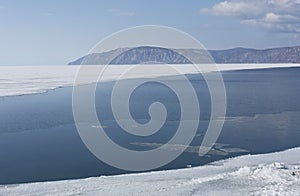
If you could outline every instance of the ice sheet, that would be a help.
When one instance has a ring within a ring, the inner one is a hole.
[[[46,92],[46,91],[60,87],[69,86],[73,85],[74,79],[80,66],[0,66],[0,96],[12,96]],[[221,71],[251,69],[271,68],[278,67],[299,67],[300,64],[221,64],[216,67]],[[145,68],[136,74],[130,75],[126,78],[158,77],[161,76],[169,76],[170,74],[167,69],[163,69],[156,71],[159,65],[139,65]],[[105,74],[104,81],[114,80],[118,78],[119,74],[133,66],[131,65],[111,65]],[[190,65],[171,65],[181,71],[181,73],[186,74],[198,73],[200,72]],[[153,75],[149,70],[155,70]],[[90,66],[92,71],[95,66]],[[101,70],[104,66],[101,66],[101,68],[96,70]],[[203,68],[203,65],[197,68]],[[202,69],[202,72],[208,71]],[[89,82],[89,78],[85,81]]]

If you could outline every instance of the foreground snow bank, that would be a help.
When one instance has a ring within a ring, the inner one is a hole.
[[[0,96],[11,96],[28,94],[41,93],[53,89],[60,87],[73,85],[74,80],[78,70],[79,66],[0,66]],[[281,67],[300,67],[300,64],[220,64],[217,68],[221,71],[235,70],[252,69],[270,68]],[[120,65],[116,66],[110,66],[111,69],[109,73],[104,76],[106,76],[105,80],[109,81],[117,78],[118,72],[122,73],[122,71],[128,69],[129,65]],[[199,73],[190,65],[171,65],[182,71],[182,73],[186,74]],[[146,77],[154,77],[153,75],[147,76],[147,70],[138,74],[130,76],[131,78]],[[161,76],[167,76],[171,74],[168,72],[164,73],[160,71],[156,77]],[[156,70],[158,65],[141,65],[148,68],[152,66]]]
[[[267,154],[257,155],[247,155],[220,161],[208,165],[191,168],[175,170],[113,176],[106,176],[75,180],[71,180],[13,185],[0,186],[0,195],[223,195],[299,195],[300,191],[300,175],[298,172],[300,169],[300,148],[293,148],[285,151]],[[294,171],[295,175],[292,175]]]

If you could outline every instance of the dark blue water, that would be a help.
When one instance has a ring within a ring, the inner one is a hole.
[[[252,154],[272,152],[300,146],[300,68],[280,68],[274,69],[231,71],[222,73],[226,87],[227,97],[227,117],[221,134],[216,145],[206,157],[199,157],[197,151],[206,129],[210,115],[210,96],[205,82],[201,76],[192,74],[188,76],[194,86],[200,101],[201,113],[201,120],[197,134],[190,147],[178,158],[160,169],[170,169],[186,167],[187,164],[202,165],[213,161],[243,154]],[[42,94],[0,98],[0,184],[79,178],[94,176],[119,174],[128,172],[114,168],[100,161],[89,152],[82,142],[76,130],[72,114],[72,87],[58,89]],[[99,118],[110,138],[120,145],[135,150],[147,150],[156,148],[158,144],[167,142],[174,134],[178,125],[180,117],[180,107],[177,98],[173,92],[164,85],[157,83],[147,83],[138,88],[131,97],[130,105],[132,116],[139,122],[146,122],[149,118],[148,111],[149,105],[155,101],[161,101],[167,109],[168,113],[167,121],[159,132],[150,137],[136,137],[123,131],[114,120],[110,107],[110,95],[113,82],[98,84],[96,95],[96,106]],[[179,87],[181,82],[175,77],[168,78]],[[171,145],[169,150],[174,150]]]

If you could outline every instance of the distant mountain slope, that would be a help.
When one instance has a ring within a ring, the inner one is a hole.
[[[121,48],[106,52],[102,53],[95,53],[84,56],[74,61],[69,63],[69,65],[73,65],[88,64],[92,65],[103,64],[107,64],[108,61],[111,64],[143,64],[147,63],[158,64],[162,63],[171,64],[187,64],[191,62],[181,54],[187,55],[186,54],[190,57],[206,56],[207,55],[204,50],[194,49],[171,49],[148,46],[140,46],[142,47],[130,48]],[[229,49],[223,50],[211,50],[209,51],[216,63],[288,63],[300,63],[300,46],[293,47],[289,47],[266,49],[260,50],[256,49],[238,48]],[[196,63],[204,63],[204,61],[200,60]],[[113,60],[112,57],[116,57]]]
[[[260,50],[252,49],[241,48],[237,48],[225,50],[214,50],[210,51],[211,54],[217,63],[300,63],[300,46],[295,46],[297,47],[292,47],[276,48]]]
[[[139,47],[130,49],[113,59],[110,64],[147,64],[145,63],[158,64],[162,63],[171,64],[186,64],[191,63],[189,60],[174,50],[163,48],[158,47],[142,46],[143,47]]]

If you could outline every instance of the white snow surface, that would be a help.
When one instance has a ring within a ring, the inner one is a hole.
[[[0,66],[0,96],[12,96],[30,94],[46,92],[46,91],[60,87],[68,86],[72,86],[78,70],[80,66]],[[300,64],[217,64],[217,69],[221,71],[251,69],[271,68],[280,67],[300,67]],[[127,78],[159,77],[160,76],[170,76],[168,69],[156,69],[163,66],[157,65],[141,65],[144,69],[135,74],[127,76]],[[105,72],[103,81],[117,80],[121,73],[129,69],[133,65],[114,65],[109,67],[108,71]],[[181,73],[185,74],[200,73],[191,65],[170,65],[181,71]],[[93,72],[93,69],[100,66],[88,66],[91,67],[91,73],[98,74]],[[202,67],[202,72],[212,71]],[[84,83],[90,83],[89,79],[87,78]],[[105,66],[101,66],[97,71],[101,70]],[[153,70],[158,70],[153,73]],[[205,66],[209,67],[210,65]]]
[[[112,176],[107,176],[95,177],[83,179],[33,183],[12,185],[4,185],[0,186],[0,195],[16,195],[20,196],[25,195],[220,195],[224,196],[229,195],[288,195],[295,196],[300,195],[300,148],[296,148],[274,153],[256,155],[245,155],[225,160],[215,162],[208,165],[190,168],[174,170]],[[295,175],[291,175],[294,171]]]

